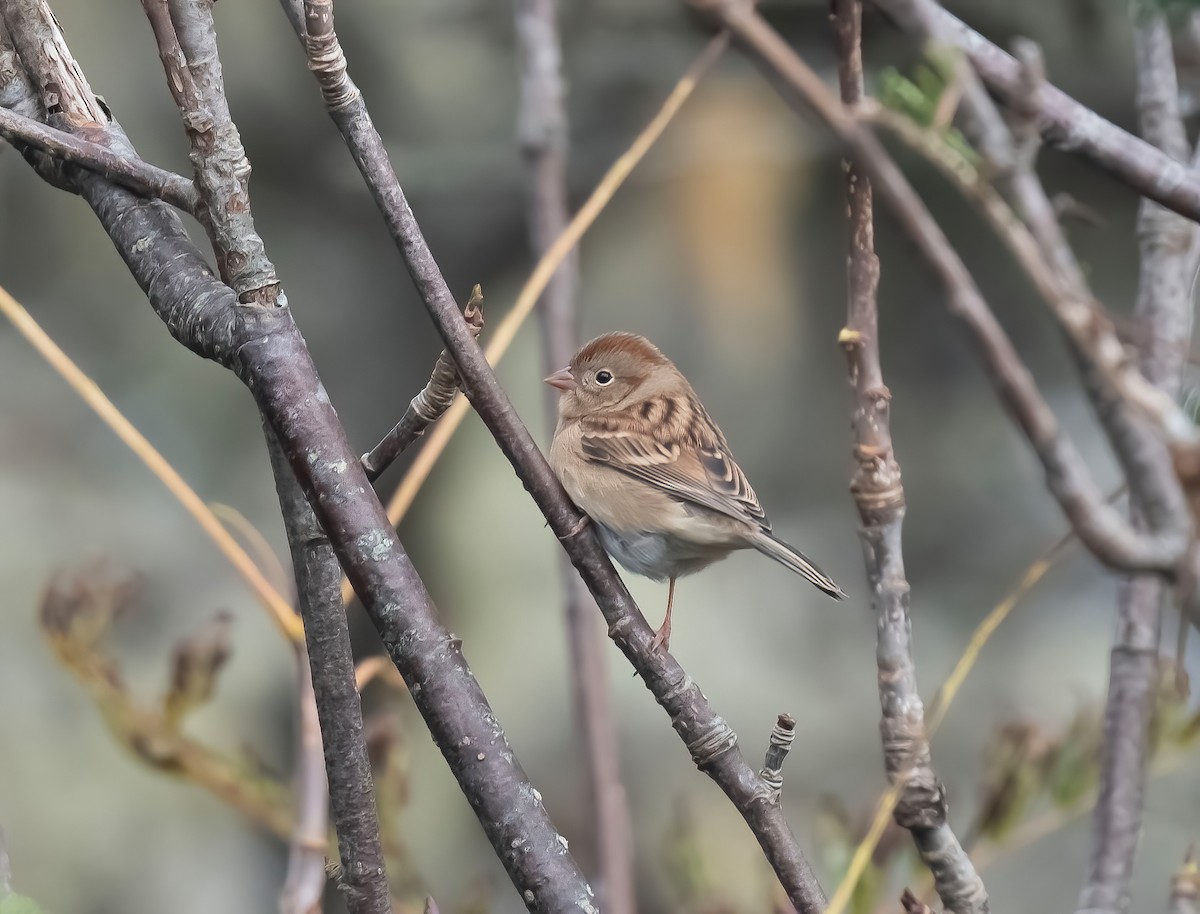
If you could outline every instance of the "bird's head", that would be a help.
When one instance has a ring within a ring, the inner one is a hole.
[[[678,377],[678,372],[672,362],[644,337],[630,333],[618,332],[603,335],[592,340],[578,351],[569,365],[546,378],[545,382],[560,391],[559,414],[566,419],[620,411],[666,387]]]

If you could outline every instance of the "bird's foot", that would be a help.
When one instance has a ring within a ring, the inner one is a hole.
[[[664,651],[669,651],[669,642],[671,631],[671,627],[669,618],[656,632],[651,642],[650,649],[650,653],[657,653],[660,649]]]
[[[585,530],[591,522],[591,518],[584,513],[580,518],[571,528],[567,533],[559,537],[560,541],[564,542],[577,536]]]

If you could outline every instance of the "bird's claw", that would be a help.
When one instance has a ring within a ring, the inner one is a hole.
[[[585,530],[591,521],[590,517],[586,514],[581,516],[579,520],[574,524],[568,532],[558,537],[562,541],[566,541],[577,536]]]

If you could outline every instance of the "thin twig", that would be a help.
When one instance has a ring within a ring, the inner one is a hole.
[[[329,794],[320,728],[310,668],[305,649],[297,645],[297,705],[295,770],[293,776],[293,792],[295,808],[295,825],[289,844],[288,864],[279,900],[280,914],[319,914],[326,881],[326,864]]]
[[[847,263],[847,322],[839,338],[847,357],[854,402],[852,425],[855,435],[856,469],[850,486],[860,517],[867,577],[877,620],[877,660],[884,762],[891,783],[904,782],[893,814],[897,823],[911,832],[919,854],[934,876],[936,887],[945,909],[956,914],[976,914],[988,910],[987,892],[964,849],[948,823],[945,790],[933,769],[912,649],[912,624],[909,610],[910,590],[904,570],[902,536],[905,500],[900,467],[893,450],[890,428],[890,393],[883,381],[878,342],[878,303],[879,265],[874,248],[872,187],[858,165],[846,162],[846,176],[850,235]],[[834,26],[838,45],[838,70],[843,104],[855,107],[863,95],[860,0],[835,0]]]
[[[752,6],[741,2],[727,4],[710,0],[691,0],[691,5],[731,30],[754,57],[781,79],[780,87],[789,101],[801,102],[815,111],[847,146],[849,155],[871,180],[876,194],[888,205],[904,230],[945,287],[949,311],[964,322],[1005,405],[1026,436],[1046,471],[1047,485],[1089,550],[1105,563],[1122,569],[1173,572],[1187,549],[1187,536],[1177,532],[1162,534],[1134,530],[1119,512],[1107,505],[1084,460],[1058,422],[1009,339],[991,311],[970,274],[923,203],[875,136],[841,105],[825,85]]]
[[[369,452],[363,455],[361,461],[369,480],[373,482],[418,438],[447,411],[459,387],[458,373],[452,359],[444,349],[436,361],[430,378],[425,386],[411,401],[403,416],[381,441]],[[483,296],[481,287],[477,285],[472,288],[463,315],[477,339],[482,329],[484,319],[482,310]]]
[[[927,720],[927,735],[930,740],[941,725],[982,651],[1000,626],[1077,539],[1075,532],[1069,530],[1037,557],[1026,569],[1018,583],[994,606],[977,626],[951,672],[942,683],[931,702]],[[846,909],[854,890],[870,862],[900,796],[902,783],[898,781],[882,794],[867,834],[859,843],[843,878],[831,900],[826,914],[842,914]],[[1113,502],[1124,491],[1123,487],[1109,495],[1107,500]],[[972,856],[977,872],[984,867]]]
[[[1142,823],[1151,721],[1155,708],[1160,672],[1158,658],[1165,584],[1159,576],[1138,575],[1124,582],[1118,599],[1116,631],[1110,661],[1098,797],[1093,818],[1092,851],[1077,907],[1078,912],[1115,912],[1129,910],[1130,885]],[[1169,396],[1177,395],[1183,364],[1180,354],[1190,335],[1192,264],[1188,261],[1195,225],[1148,200],[1142,200],[1138,218],[1140,270],[1135,316],[1148,329],[1148,338],[1141,350],[1141,371]],[[1170,35],[1165,15],[1136,2],[1131,4],[1138,79],[1137,103],[1142,136],[1176,160],[1188,156],[1188,143],[1178,105],[1179,92]],[[1135,523],[1155,519],[1155,504],[1131,476],[1131,507]],[[1160,449],[1152,452],[1152,469],[1173,482],[1175,477],[1169,456]]]
[[[193,185],[188,179],[140,160],[117,155],[107,148],[53,128],[0,106],[0,136],[25,149],[34,149],[64,163],[81,166],[145,197],[161,199],[194,216],[197,211],[199,197]]]
[[[609,680],[596,604],[565,555],[560,553],[571,683],[590,808],[585,819],[593,822],[599,875],[596,886],[601,909],[612,914],[633,914],[636,908],[633,868],[633,841],[625,790],[620,778],[618,741],[608,693]],[[527,221],[534,255],[543,256],[568,226],[567,175],[569,136],[556,0],[514,0],[518,55],[521,69],[517,136],[527,167]],[[538,304],[544,371],[547,375],[567,364],[580,344],[578,328],[578,252],[575,248],[555,272]],[[544,389],[548,427],[553,429],[557,416],[557,390]]]
[[[305,0],[305,18],[310,66],[320,82],[329,112],[348,145],[424,303],[459,368],[464,390],[585,580],[606,619],[611,636],[666,711],[697,766],[718,782],[751,828],[800,914],[817,914],[824,906],[824,896],[779,807],[770,802],[760,780],[736,747],[736,733],[714,712],[696,685],[669,653],[651,651],[652,632],[583,516],[571,502],[517,414],[461,314],[412,213],[363,100],[346,75],[344,62],[333,28],[330,3]],[[687,74],[691,86],[726,47],[725,37],[714,38]]]
[[[780,714],[769,736],[768,748],[765,755],[764,765],[758,774],[771,795],[772,802],[779,802],[783,786],[783,765],[795,739],[796,720],[789,714]]]
[[[246,551],[232,537],[205,502],[182,478],[176,470],[128,420],[95,384],[45,332],[32,317],[4,288],[0,286],[0,310],[35,349],[117,436],[152,472],[192,517],[245,582],[287,639],[294,642],[302,640],[304,631],[288,600],[271,584]]]

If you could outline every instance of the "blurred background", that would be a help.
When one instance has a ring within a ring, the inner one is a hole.
[[[620,328],[649,335],[691,378],[752,480],[780,535],[808,552],[851,596],[837,605],[758,555],[739,555],[679,585],[672,648],[758,765],[775,715],[786,710],[799,720],[783,801],[828,890],[840,874],[835,804],[857,821],[883,787],[873,635],[852,502],[848,387],[836,337],[844,317],[844,207],[838,151],[820,128],[795,116],[751,65],[729,53],[582,242],[580,304],[585,337]],[[225,752],[249,751],[264,771],[287,778],[294,736],[294,684],[289,651],[260,608],[182,508],[8,325],[0,323],[0,815],[17,888],[59,914],[270,910],[284,873],[285,845],[206,792],[149,769],[116,743],[84,691],[56,661],[36,622],[40,596],[51,574],[98,556],[144,576],[140,606],[106,641],[136,696],[151,703],[163,692],[172,645],[222,608],[232,612],[234,651],[212,701],[189,718],[187,732]],[[321,101],[287,21],[272,2],[216,5],[227,92],[255,171],[251,184],[256,221],[352,443],[365,451],[388,429],[426,379],[440,344]],[[1065,526],[1025,442],[1006,419],[936,287],[885,215],[879,224],[883,361],[908,499],[906,546],[921,687],[928,701],[981,619]],[[362,1],[338,6],[338,34],[430,244],[456,295],[482,282],[491,323],[507,311],[530,268],[516,123],[517,79],[511,4],[465,0]],[[45,186],[10,149],[0,154],[0,279],[207,500],[234,506],[287,556],[256,409],[233,376],[170,340],[82,201]],[[468,418],[399,531],[554,819],[586,865],[593,859],[569,684],[555,540],[479,421]],[[948,788],[954,825],[966,832],[979,807],[985,751],[1005,723],[1023,719],[1054,740],[1103,699],[1117,580],[1077,551],[1060,564],[993,637],[934,742],[934,763]],[[697,908],[685,884],[699,884],[705,905],[767,911],[774,881],[750,834],[716,787],[694,768],[668,720],[613,646],[606,644],[623,773],[633,814],[639,899],[644,912]],[[571,132],[570,193],[577,204],[649,118],[706,39],[677,3],[576,0],[562,14]],[[469,809],[404,695],[372,685],[367,712],[396,719],[402,803],[383,811],[406,845],[411,877],[448,911],[522,909]],[[1131,37],[1123,5],[1102,0],[969,2],[951,8],[1002,46],[1018,33],[1041,41],[1052,80],[1127,130],[1135,127]],[[1117,478],[1045,309],[986,227],[929,168],[900,152],[901,163],[954,240],[1063,420],[1106,485]],[[147,160],[188,174],[185,141],[139,4],[53,3],[76,57]],[[1046,150],[1040,164],[1049,188],[1083,200],[1100,218],[1069,228],[1097,292],[1114,312],[1128,313],[1136,286],[1135,197],[1085,164]],[[1035,899],[1046,909],[1072,909],[1087,856],[1087,815],[998,857],[983,873],[998,911]],[[1152,781],[1135,890],[1140,908],[1162,910],[1173,871],[1196,832],[1200,782],[1194,758]],[[545,443],[539,343],[531,320],[499,371],[526,422]],[[807,59],[833,79],[826,3],[770,2],[762,9]],[[866,18],[867,77],[917,61],[912,43],[875,15]],[[628,582],[653,625],[661,619],[667,588],[636,578]],[[358,606],[350,615],[360,657],[380,648]],[[390,493],[403,469],[394,467],[380,485]],[[897,886],[916,878],[900,865]]]

